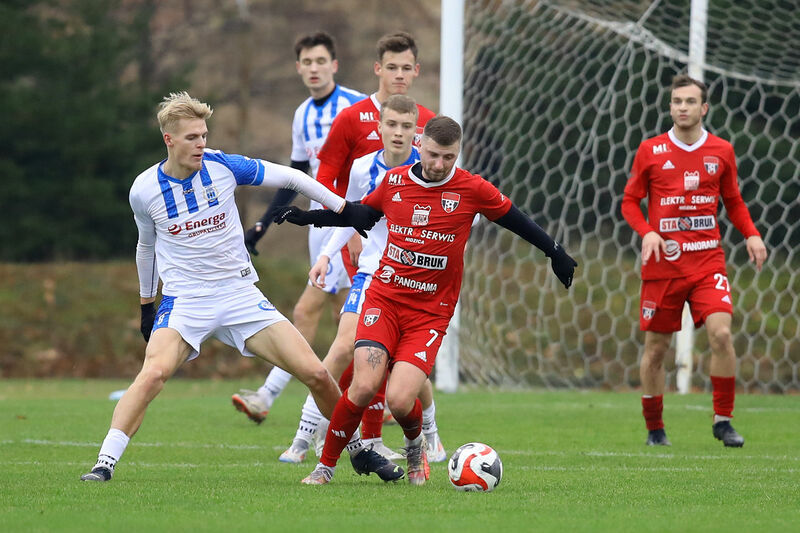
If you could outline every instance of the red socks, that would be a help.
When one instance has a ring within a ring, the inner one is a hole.
[[[363,413],[366,407],[359,407],[349,400],[347,396],[347,390],[345,390],[335,406],[326,437],[323,453],[320,462],[325,465],[331,467],[335,467],[341,453],[358,427],[360,421]]]
[[[380,438],[382,434],[382,429],[384,416],[386,381],[385,377],[381,387],[372,400],[363,415],[361,429],[362,439]]]
[[[648,397],[643,395],[641,400],[643,409],[642,412],[646,422],[646,426],[649,431],[665,428],[662,418],[663,406],[663,395]]]
[[[735,376],[729,377],[725,377],[711,376],[713,395],[713,407],[715,415],[731,418],[733,417],[732,412],[734,407],[735,391]]]
[[[419,398],[417,398],[412,409],[407,415],[400,417],[395,416],[396,420],[403,430],[405,437],[410,440],[413,440],[420,435],[422,426],[422,407]]]

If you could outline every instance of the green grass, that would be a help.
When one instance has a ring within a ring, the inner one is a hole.
[[[228,397],[242,385],[253,387],[260,377],[247,382],[174,379],[151,406],[141,430],[132,441],[110,484],[82,484],[77,478],[92,465],[114,406],[107,394],[128,384],[124,381],[94,380],[40,381],[0,381],[0,531],[348,531],[629,531],[796,531],[800,520],[800,407],[795,396],[740,395],[737,399],[736,426],[748,439],[743,449],[728,450],[711,437],[709,413],[710,395],[667,396],[665,418],[672,448],[647,449],[637,393],[557,391],[499,392],[474,390],[436,396],[441,437],[449,452],[464,442],[483,441],[498,449],[506,470],[499,488],[490,494],[460,493],[450,487],[444,464],[432,465],[432,479],[423,487],[411,487],[407,483],[383,484],[375,476],[357,477],[345,459],[330,486],[306,487],[298,482],[313,466],[280,464],[276,457],[291,442],[305,389],[293,381],[260,427],[233,410]],[[385,441],[396,448],[401,442],[401,432],[394,426],[385,428]]]

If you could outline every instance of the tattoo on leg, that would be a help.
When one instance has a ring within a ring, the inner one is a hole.
[[[367,347],[368,351],[367,364],[368,362],[374,371],[378,366],[382,364],[384,351],[378,348],[372,347]]]

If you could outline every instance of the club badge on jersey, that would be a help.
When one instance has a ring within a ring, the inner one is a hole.
[[[715,175],[718,171],[720,162],[718,157],[713,156],[704,156],[703,160],[706,172],[710,175]]]
[[[428,225],[431,206],[421,206],[417,204],[414,207],[414,209],[411,222],[412,226],[424,226]]]
[[[459,204],[460,200],[460,194],[451,192],[442,192],[441,203],[442,207],[447,214],[451,213],[455,211]]]

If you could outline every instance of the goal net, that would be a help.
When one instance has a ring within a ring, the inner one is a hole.
[[[636,149],[642,140],[665,131],[672,125],[667,109],[672,75],[687,71],[690,1],[579,0],[523,1],[466,1],[465,30],[463,166],[488,178],[560,241],[580,263],[573,287],[567,292],[557,281],[542,253],[511,233],[483,219],[474,229],[467,251],[458,335],[460,382],[497,386],[595,387],[620,389],[639,386],[639,363],[644,335],[638,328],[640,238],[630,230],[620,213],[620,202]],[[728,221],[721,207],[720,224],[734,299],[733,341],[738,357],[738,382],[745,391],[783,392],[800,390],[800,256],[800,32],[795,1],[709,0],[704,78],[709,87],[710,110],[704,124],[710,131],[731,141],[737,154],[741,192],[770,252],[764,271],[757,274],[748,260],[743,237]],[[703,330],[695,338],[692,387],[708,389],[709,346]],[[674,387],[675,368],[667,357],[668,386]]]

